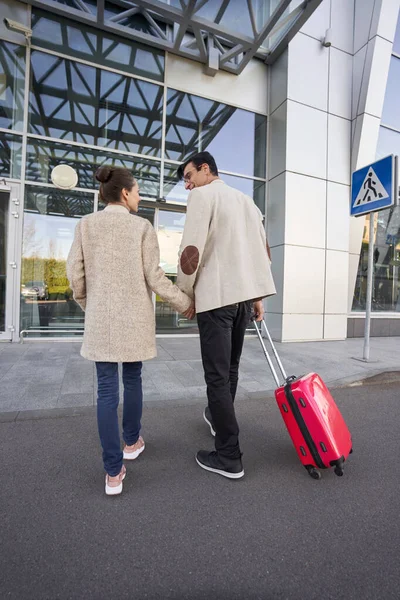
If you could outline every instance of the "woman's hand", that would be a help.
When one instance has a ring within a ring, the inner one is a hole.
[[[195,304],[193,300],[192,303],[188,309],[183,313],[183,317],[184,316],[190,320],[192,320],[195,316],[196,313],[195,308]]]

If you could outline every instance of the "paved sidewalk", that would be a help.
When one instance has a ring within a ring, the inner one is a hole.
[[[51,409],[70,409],[94,406],[96,383],[94,364],[79,357],[80,342],[26,342],[22,344],[0,343],[0,413],[8,413],[8,420],[15,419],[20,411]],[[283,362],[289,374],[300,374],[315,370],[333,387],[360,380],[384,371],[400,371],[400,338],[371,338],[371,359],[376,362],[365,363],[354,359],[362,356],[363,340],[357,338],[339,342],[313,342],[277,344]],[[198,338],[159,338],[158,343],[158,358],[144,363],[143,381],[145,401],[151,402],[179,401],[183,403],[189,403],[205,397],[205,390]],[[245,341],[238,392],[238,398],[259,398],[271,393],[275,385],[257,339],[249,336]]]

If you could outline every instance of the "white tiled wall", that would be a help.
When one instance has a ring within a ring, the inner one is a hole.
[[[282,336],[285,341],[308,341],[323,340],[323,322],[324,318],[322,314],[284,314],[283,317]]]
[[[209,98],[263,114],[267,113],[268,99],[268,68],[262,61],[255,59],[248,64],[240,76],[234,75],[221,70],[213,77],[204,74],[204,66],[197,62],[167,53],[166,58],[166,83],[169,87]]]
[[[324,340],[342,340],[346,338],[347,332],[347,314],[342,315],[325,315],[324,320]]]
[[[382,0],[382,8],[380,12],[377,16],[378,20],[377,29],[377,35],[391,42],[394,38],[397,23],[399,8],[397,0]]]
[[[365,104],[365,111],[367,114],[381,118],[390,63],[392,47],[392,43],[377,36],[368,45],[368,51],[372,51],[372,60],[369,80],[368,91]]]
[[[286,172],[286,206],[285,229],[285,243],[294,245],[321,248],[325,248],[326,230],[326,183],[324,180],[297,174],[296,173]]]
[[[351,308],[365,218],[357,219],[349,217],[351,171],[361,167],[375,159],[383,103],[390,60],[391,44],[397,19],[400,0],[324,0],[289,46],[288,53],[271,72],[271,109],[275,108],[287,99],[282,110],[273,112],[270,121],[270,179],[280,173],[270,184],[268,227],[270,239],[276,243],[275,258],[280,264],[274,265],[282,295],[271,302],[275,331],[282,324],[281,340],[342,339],[346,337],[348,312]],[[333,46],[326,48],[321,43],[329,27]],[[287,67],[288,84],[283,76]]]
[[[354,24],[354,0],[332,0],[331,5],[331,19],[332,41],[332,46],[348,53],[353,54]]]
[[[335,48],[331,48],[330,53],[329,84],[329,102],[328,109],[331,114],[347,119],[351,119],[352,86],[353,68],[353,57],[349,54]]]
[[[319,40],[322,39],[325,35],[326,30],[330,27],[330,0],[323,0],[318,7],[310,17],[300,31]]]
[[[268,299],[268,311],[275,313],[282,312],[282,299],[284,296],[284,270],[283,266],[285,263],[285,245],[274,247],[271,248],[271,259],[272,263],[271,266],[277,294]]]
[[[327,183],[327,248],[331,250],[339,250],[347,252],[349,247],[349,241],[350,221],[349,216],[350,194],[350,187],[345,185],[329,182]]]
[[[348,276],[349,260],[347,252],[327,250],[326,255],[326,268],[325,291],[325,314],[347,314],[348,283]]]
[[[285,238],[285,194],[286,174],[285,172],[270,181],[268,196],[267,219],[267,236],[270,247],[284,244]]]
[[[270,100],[269,113],[272,114],[287,98],[288,81],[287,80],[288,54],[287,49],[278,59],[274,64],[272,69],[270,71]]]
[[[328,179],[333,182],[345,184],[350,184],[350,154],[351,132],[351,121],[329,114],[328,119]]]
[[[324,282],[325,260],[325,250],[316,248],[285,245],[284,293],[283,312],[285,313],[303,314],[318,313],[322,314],[324,305]]]
[[[302,174],[326,179],[327,132],[327,113],[289,100],[287,106],[287,170]]]
[[[269,179],[274,178],[285,170],[286,162],[286,142],[287,120],[287,102],[283,103],[271,115],[269,119]]]
[[[325,111],[327,110],[328,96],[328,62],[329,54],[319,41],[300,33],[293,40],[290,45],[288,66],[290,74],[288,82],[288,98],[312,107]],[[311,69],[308,61],[303,59],[306,56],[313,56],[313,62]]]
[[[346,336],[348,293],[349,204],[353,58],[353,0],[324,0],[289,46],[288,55],[278,66],[277,73],[271,72],[271,109],[283,100],[283,94],[287,92],[286,113],[287,119],[285,128],[279,123],[285,112],[271,115],[270,180],[277,173],[283,161],[271,156],[274,152],[274,143],[280,131],[284,131],[286,144],[277,143],[278,155],[286,154],[285,174],[271,181],[269,190],[268,227],[270,240],[285,245],[275,249],[275,259],[283,262],[274,270],[282,270],[283,280],[279,279],[279,287],[284,295],[275,297],[269,310],[280,318],[273,321],[278,326],[283,312],[281,340],[312,340]],[[321,43],[329,26],[332,34],[332,47],[326,48]],[[288,83],[286,88],[283,78],[285,65],[288,71]],[[278,219],[284,223],[284,229],[278,226]]]

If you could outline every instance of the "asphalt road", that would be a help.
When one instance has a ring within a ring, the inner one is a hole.
[[[238,403],[245,476],[241,481],[231,481],[199,469],[193,457],[198,448],[211,448],[213,442],[201,417],[202,404],[146,405],[143,421],[147,449],[134,464],[128,464],[123,495],[113,498],[105,497],[95,416],[63,417],[0,423],[1,484],[0,489],[1,534],[0,563],[0,597],[6,599],[66,599],[281,600],[397,600],[400,596],[399,455],[400,387],[399,383],[335,390],[334,394],[353,434],[354,449],[341,478],[326,470],[321,481],[313,481],[299,463],[272,399]]]

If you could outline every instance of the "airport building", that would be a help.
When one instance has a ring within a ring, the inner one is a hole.
[[[250,195],[264,215],[278,295],[266,301],[266,316],[274,338],[281,341],[336,340],[363,335],[365,315],[369,217],[350,217],[351,172],[389,154],[400,155],[400,113],[397,93],[400,89],[400,51],[399,0],[4,0],[0,4],[0,341],[80,338],[85,316],[73,299],[66,275],[66,261],[78,219],[102,208],[94,174],[99,165],[110,164],[130,168],[140,184],[142,202],[138,214],[153,223],[159,238],[162,269],[174,281],[188,195],[175,173],[179,164],[196,151],[207,150],[215,156],[222,180]],[[374,213],[373,335],[400,335],[400,208]],[[158,335],[197,335],[196,321],[188,321],[156,296],[154,302]],[[54,176],[55,166],[67,164],[77,172],[76,186],[66,190]]]

